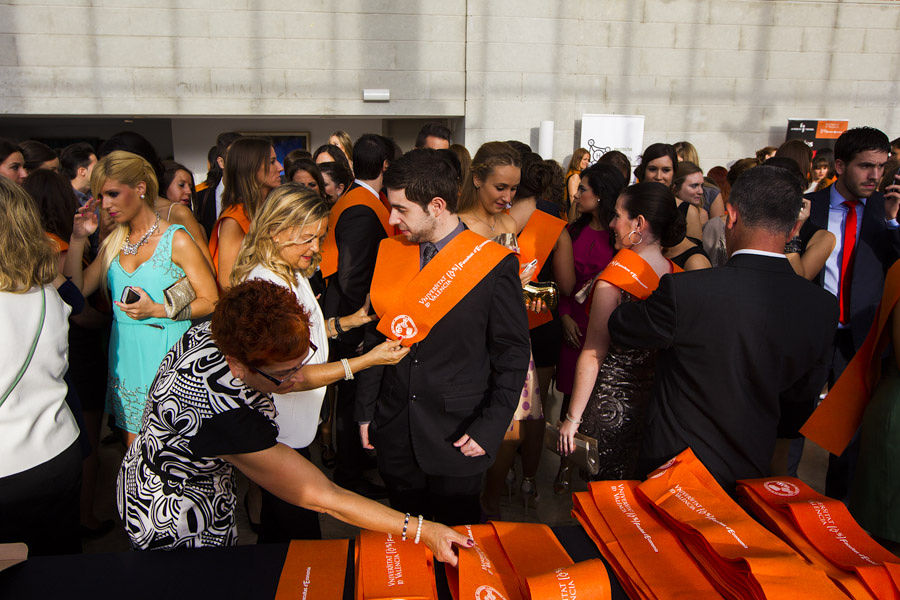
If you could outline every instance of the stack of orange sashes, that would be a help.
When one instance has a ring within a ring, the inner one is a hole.
[[[900,560],[874,541],[855,521],[845,505],[839,501],[820,495],[800,480],[788,477],[738,481],[737,490],[743,504],[762,522],[812,564],[821,569],[853,600],[900,600]]]
[[[448,586],[455,600],[571,600],[576,598],[602,600],[610,598],[610,586],[605,564],[597,559],[575,564],[546,524],[493,522],[489,524],[460,527],[455,528],[476,541],[475,548],[460,548],[458,568],[446,567]]]
[[[290,543],[276,592],[275,600],[292,600],[300,598],[311,600],[340,600],[343,596],[349,540],[295,540]]]
[[[786,544],[750,517],[719,485],[689,448],[652,473],[638,488],[639,492],[654,508],[667,528],[675,533],[701,566],[719,591],[728,598],[783,600],[795,600],[801,592],[805,598],[846,600],[846,596],[837,588],[822,570],[811,565]]]

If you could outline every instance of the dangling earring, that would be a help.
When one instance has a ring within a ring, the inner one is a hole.
[[[642,241],[642,233],[637,230],[632,230],[627,236],[628,242],[633,246],[639,245]],[[637,242],[634,242],[632,236],[637,234],[639,238]]]
[[[141,194],[140,197],[140,199],[144,200],[145,198],[145,194]]]

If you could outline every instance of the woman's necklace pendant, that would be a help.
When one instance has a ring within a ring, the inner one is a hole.
[[[146,244],[149,238],[158,228],[160,217],[158,213],[156,213],[156,218],[154,223],[142,237],[135,243],[130,243],[130,235],[126,237],[121,250],[124,255],[136,255],[139,249],[142,245]]]

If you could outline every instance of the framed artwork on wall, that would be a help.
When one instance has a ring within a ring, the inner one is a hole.
[[[241,135],[245,136],[260,137],[266,138],[271,140],[277,156],[278,161],[283,164],[285,156],[295,149],[310,151],[310,132],[277,132],[241,131]]]

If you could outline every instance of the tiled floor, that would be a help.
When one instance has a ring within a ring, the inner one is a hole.
[[[576,524],[571,515],[571,498],[570,494],[555,496],[552,489],[559,463],[559,457],[545,450],[537,476],[539,499],[536,506],[526,508],[518,488],[521,481],[521,467],[517,465],[517,479],[511,496],[504,496],[501,502],[501,510],[504,521],[541,522],[549,525]],[[124,451],[120,445],[105,445],[100,448],[101,471],[96,512],[101,519],[114,518],[118,521],[115,505],[115,476]],[[808,442],[805,449],[799,472],[800,477],[821,493],[824,489],[824,478],[827,465],[827,452]],[[126,551],[130,547],[121,526],[117,524],[113,531],[100,539],[85,542],[84,551],[93,553]],[[322,535],[327,538],[347,538],[355,536],[357,529],[324,514],[321,519]],[[238,526],[240,544],[254,544],[257,536],[250,531],[242,502],[239,502]],[[240,498],[242,498],[248,481],[239,474]],[[319,448],[316,442],[312,452],[314,462],[321,467],[319,460]],[[573,486],[575,491],[586,489],[586,485],[576,477]]]

